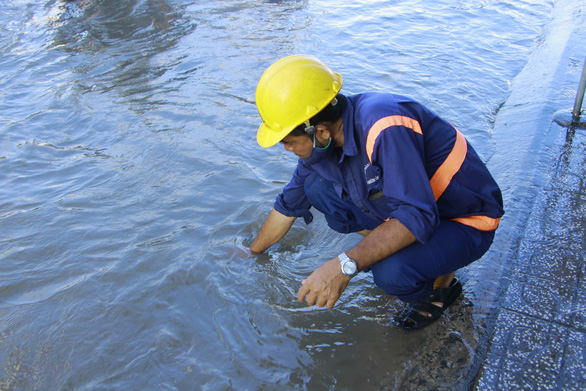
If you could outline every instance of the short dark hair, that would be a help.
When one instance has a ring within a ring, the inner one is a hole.
[[[314,116],[309,120],[310,124],[314,126],[321,122],[334,122],[338,120],[342,115],[347,105],[347,98],[341,94],[336,94],[338,95],[334,98],[338,101],[335,105],[329,104],[322,110]],[[288,135],[296,136],[307,135],[305,131],[306,126],[304,122],[295,128]]]

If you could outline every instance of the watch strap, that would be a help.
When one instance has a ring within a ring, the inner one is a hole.
[[[341,271],[342,273],[351,277],[355,276],[358,272],[358,266],[355,261],[349,258],[345,253],[346,252],[342,252],[342,253],[338,255],[338,257],[340,261],[340,265]],[[349,262],[353,263],[355,268],[355,272],[352,274],[347,274],[344,270],[344,264],[346,263]]]

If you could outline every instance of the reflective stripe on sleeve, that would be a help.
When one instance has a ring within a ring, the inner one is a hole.
[[[398,115],[385,117],[380,119],[370,128],[366,144],[366,150],[369,160],[372,165],[372,156],[374,149],[375,142],[382,131],[393,126],[403,126],[414,131],[415,133],[423,134],[419,122],[411,118]]]
[[[437,201],[449,185],[454,175],[458,172],[466,157],[467,151],[467,143],[462,133],[456,129],[456,140],[451,152],[434,174],[430,181],[431,186],[434,194],[435,200]]]
[[[467,152],[467,142],[464,136],[461,132],[454,128],[456,132],[456,139],[452,149],[447,157],[434,174],[430,180],[430,184],[436,201],[438,200],[449,185],[453,177],[460,169],[466,158]],[[366,145],[366,150],[369,160],[372,165],[372,155],[374,151],[374,146],[379,135],[386,129],[393,126],[402,126],[420,134],[424,134],[418,121],[408,117],[396,115],[382,118],[375,123],[371,128],[368,135]],[[451,221],[455,221],[482,231],[489,231],[496,230],[500,222],[500,218],[491,218],[486,216],[479,215],[450,219]]]
[[[467,148],[467,143],[463,134],[454,128],[456,132],[456,140],[451,152],[434,174],[430,181],[436,202],[449,185],[452,178],[458,171],[466,158]],[[372,155],[374,151],[374,146],[378,137],[384,129],[394,126],[402,126],[412,130],[417,133],[423,134],[421,127],[418,121],[408,117],[396,115],[382,118],[375,123],[371,128],[367,137],[366,150],[369,160],[372,165]]]
[[[470,226],[479,230],[484,231],[492,231],[497,229],[499,225],[501,218],[492,218],[485,216],[477,215],[479,216],[473,216],[465,217],[450,219],[451,221],[455,221],[465,225]]]

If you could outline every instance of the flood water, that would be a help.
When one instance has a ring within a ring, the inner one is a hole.
[[[408,389],[465,386],[474,370],[475,350],[484,331],[483,316],[491,304],[485,295],[471,290],[474,281],[490,278],[490,262],[507,248],[494,247],[484,259],[458,273],[466,284],[462,302],[443,320],[445,327],[409,334],[396,329],[389,318],[401,304],[375,287],[368,273],[354,279],[333,311],[307,307],[295,299],[300,281],[319,265],[361,239],[330,232],[319,215],[309,227],[298,221],[283,241],[258,257],[246,251],[281,189],[288,181],[297,160],[280,147],[261,149],[254,138],[260,121],[254,102],[255,85],[265,68],[278,58],[295,53],[314,54],[344,76],[343,92],[386,91],[413,96],[459,127],[486,162],[495,154],[495,142],[500,136],[492,127],[496,114],[511,92],[511,80],[519,73],[551,17],[554,1],[515,0],[281,1],[112,0],[44,1],[7,0],[0,2],[0,389],[38,390],[173,389],[181,390],[324,389]]]

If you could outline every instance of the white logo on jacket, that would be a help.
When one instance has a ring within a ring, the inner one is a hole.
[[[365,176],[367,179],[366,183],[369,185],[379,180],[379,176],[377,174],[375,177],[368,179],[367,169],[372,166],[370,165],[372,164],[368,163],[364,166],[364,172]]]

